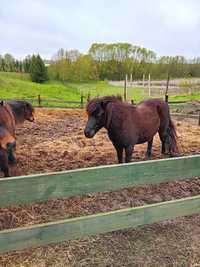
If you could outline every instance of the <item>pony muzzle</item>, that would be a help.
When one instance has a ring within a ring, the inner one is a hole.
[[[29,122],[34,122],[35,120],[34,116],[31,117],[27,119]]]
[[[95,133],[96,133],[94,129],[87,129],[87,127],[84,131],[84,133],[87,138],[91,138],[94,137]]]
[[[87,138],[91,138],[96,134],[97,130],[97,126],[96,119],[94,117],[90,117],[88,120],[87,124],[85,128],[84,133]]]

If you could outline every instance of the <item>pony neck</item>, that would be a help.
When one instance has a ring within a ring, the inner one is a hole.
[[[21,108],[11,106],[12,111],[15,119],[15,121],[17,125],[22,124],[25,120],[23,110],[22,112]]]

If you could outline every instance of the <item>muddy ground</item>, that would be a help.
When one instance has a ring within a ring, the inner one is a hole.
[[[79,240],[29,250],[22,252],[10,253],[0,256],[0,266],[29,266],[33,267],[54,266],[154,266],[196,266],[200,265],[200,215],[195,215],[146,226],[124,231],[120,231]],[[36,122],[32,124],[27,122],[17,130],[18,146],[16,155],[18,160],[17,165],[11,168],[11,175],[20,175],[78,168],[116,163],[116,157],[115,152],[104,130],[100,131],[93,139],[86,139],[83,134],[84,127],[86,120],[86,114],[80,110],[45,110],[36,111]],[[105,211],[113,210],[186,197],[200,194],[200,180],[198,178],[188,181],[176,182],[121,190],[109,193],[102,193],[94,194],[84,197],[74,197],[67,199],[53,200],[40,204],[23,205],[6,209],[0,209],[0,229],[5,229],[45,222]],[[200,146],[199,127],[183,122],[176,122],[179,139],[180,155],[187,155],[200,153]],[[136,161],[144,160],[146,145],[137,145],[133,157]],[[160,143],[157,136],[154,143],[153,159],[162,158],[160,151]]]

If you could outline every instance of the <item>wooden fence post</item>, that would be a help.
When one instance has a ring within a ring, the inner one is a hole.
[[[124,84],[124,101],[128,100],[127,99],[127,75],[126,73]]]
[[[150,72],[149,74],[148,85],[149,97],[151,96],[151,81]]]
[[[87,102],[91,101],[90,100],[90,93],[89,91],[87,98]]]
[[[168,93],[169,81],[170,77],[169,79],[169,74],[168,72],[167,79],[166,87],[165,98],[165,102],[169,103],[168,102]]]
[[[83,108],[83,101],[84,97],[81,93],[81,108]]]
[[[132,72],[130,75],[130,87],[132,87],[133,77],[132,76]]]
[[[41,98],[39,94],[38,96],[38,105],[40,108],[41,104]]]
[[[142,80],[143,84],[142,82],[143,88],[145,85],[145,74],[143,74],[143,82]]]

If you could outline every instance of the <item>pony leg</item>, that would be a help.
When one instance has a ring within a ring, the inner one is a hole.
[[[15,157],[13,153],[13,151],[8,154],[8,159],[10,164],[16,164],[17,162]]]
[[[160,141],[162,142],[161,147],[161,152],[163,155],[166,154],[165,142]]]
[[[0,148],[0,169],[4,174],[5,177],[9,177],[11,175],[9,175],[8,160],[8,156],[6,151]]]
[[[132,146],[127,146],[125,149],[125,162],[127,163],[131,161],[133,152],[133,146],[131,145]]]
[[[167,143],[167,129],[166,132],[159,130],[159,135],[161,142],[161,152],[163,155],[167,154],[166,150],[166,146],[168,146],[168,149],[169,151],[169,147]]]
[[[4,173],[4,177],[10,177],[9,170],[8,166],[5,166],[1,167],[2,172]]]
[[[169,125],[168,132],[169,148],[169,152],[171,157],[173,157],[177,155],[179,153],[177,143],[177,135],[175,126],[172,120],[171,119],[170,117],[169,120]]]
[[[14,164],[16,164],[16,160],[14,155],[14,151],[16,148],[16,142],[12,142],[14,143],[8,143],[7,145],[8,155],[8,159],[9,163]]]
[[[118,145],[114,145],[116,150],[118,159],[118,163],[123,163],[123,147],[122,147]]]
[[[153,141],[153,137],[152,140],[151,139],[148,143],[147,150],[145,156],[146,159],[150,159],[152,152],[152,147]]]

